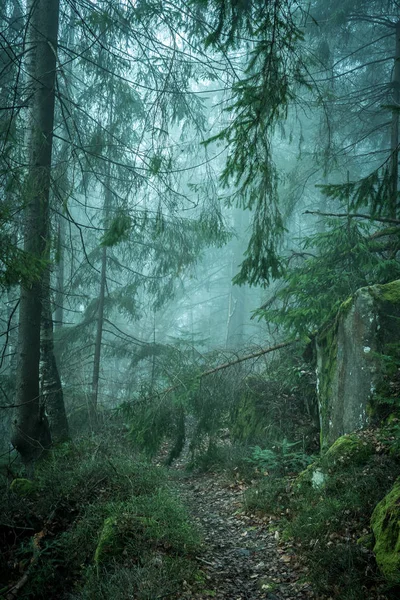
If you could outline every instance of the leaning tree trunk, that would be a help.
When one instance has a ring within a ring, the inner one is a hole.
[[[24,250],[39,266],[45,257],[48,237],[50,174],[54,117],[56,58],[59,12],[59,0],[28,0],[27,4],[26,71],[30,105],[28,126],[28,171],[25,190],[25,213]],[[12,440],[13,444],[19,452],[25,464],[32,463],[51,442],[48,424],[39,400],[40,331],[42,310],[41,297],[43,270],[43,263],[33,283],[21,286],[19,321],[19,346],[16,401],[17,409]]]
[[[43,276],[42,287],[41,349],[40,373],[41,377],[41,405],[48,418],[52,441],[58,443],[67,440],[69,436],[69,431],[63,396],[63,392],[54,352],[53,329],[53,323],[50,298],[50,268],[47,267]]]

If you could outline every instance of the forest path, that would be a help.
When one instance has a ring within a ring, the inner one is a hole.
[[[280,543],[268,517],[259,517],[244,512],[243,499],[244,485],[240,483],[230,483],[218,474],[205,474],[188,477],[179,477],[177,473],[173,478],[181,497],[202,534],[204,541],[203,550],[196,558],[205,577],[201,592],[188,588],[182,590],[177,598],[188,599],[210,598],[236,600],[309,600],[316,597],[312,592],[309,584],[303,583],[305,574],[289,544]]]

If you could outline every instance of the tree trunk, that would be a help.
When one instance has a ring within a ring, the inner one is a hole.
[[[101,274],[99,300],[98,305],[97,324],[95,344],[94,359],[92,383],[92,389],[89,410],[89,416],[91,429],[95,427],[97,422],[98,391],[99,385],[100,364],[103,327],[106,280],[107,252],[106,246],[102,247],[102,253]]]
[[[232,250],[230,264],[230,284],[225,344],[226,348],[239,348],[243,345],[245,324],[249,319],[247,312],[247,301],[246,286],[233,285],[231,282],[237,271],[239,264],[242,263],[244,250],[241,240],[245,239],[246,231],[249,220],[248,214],[237,208],[233,214],[234,228],[238,236],[238,238]]]
[[[105,296],[107,272],[107,248],[104,244],[102,248],[101,263],[101,268],[100,289],[98,307],[96,336],[95,343],[93,371],[91,396],[89,407],[89,419],[91,428],[96,427],[98,420],[98,396],[102,337],[103,329]],[[109,137],[107,155],[108,161],[106,169],[105,184],[105,192],[103,210],[103,216],[105,228],[108,226],[109,216],[112,201],[111,180],[111,153],[112,141]],[[113,117],[113,105],[114,97],[111,91],[108,101],[109,103],[108,125],[107,129],[111,132]]]
[[[54,321],[54,325],[56,329],[61,328],[63,324],[64,284],[64,272],[65,268],[64,257],[65,235],[65,222],[63,216],[59,214],[58,219],[57,255],[56,285]]]
[[[398,182],[399,169],[398,165],[399,157],[399,121],[400,99],[400,21],[396,23],[395,34],[396,38],[395,49],[395,60],[394,64],[392,85],[393,89],[393,107],[392,114],[391,137],[391,168],[392,190],[390,201],[390,206],[389,217],[395,219],[397,216]]]
[[[27,5],[26,72],[30,98],[30,105],[28,126],[28,171],[25,190],[25,213],[24,250],[40,262],[46,255],[46,248],[49,242],[48,237],[50,174],[54,117],[56,58],[59,12],[59,0],[28,0]],[[12,442],[19,452],[25,464],[32,463],[51,442],[47,420],[39,401],[40,332],[42,305],[41,301],[42,267],[35,282],[29,286],[22,284],[21,289],[19,320],[19,352],[18,359],[16,403],[18,407],[14,424]]]
[[[54,352],[53,329],[53,323],[51,310],[50,293],[50,269],[48,266],[43,277],[42,296],[41,344],[41,405],[48,418],[52,440],[54,443],[59,443],[68,439],[69,435],[68,423],[64,403],[62,387]]]
[[[64,301],[65,287],[64,283],[65,277],[65,257],[66,222],[64,216],[64,210],[59,213],[57,217],[58,221],[57,244],[56,277],[55,288],[56,286],[54,313],[54,328],[58,329],[63,326],[64,316]],[[62,175],[59,181],[59,196],[66,205],[70,188],[68,172],[69,172],[69,142],[68,144],[69,131],[65,120],[63,126],[62,138],[64,138],[61,148],[61,155],[66,162]],[[67,27],[67,46],[73,49],[75,41],[74,19],[76,18],[76,4],[75,0],[70,0],[69,5],[70,7],[69,20]]]

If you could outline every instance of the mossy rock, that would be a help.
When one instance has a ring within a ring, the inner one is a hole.
[[[312,487],[315,488],[319,488],[323,486],[324,480],[326,476],[321,467],[321,462],[322,461],[318,460],[307,466],[307,468],[298,474],[294,482],[294,487],[301,492]]]
[[[114,556],[122,550],[122,545],[117,526],[117,521],[116,517],[109,517],[104,520],[103,526],[94,556],[94,562],[98,565],[106,561],[109,557]]]
[[[374,451],[372,444],[359,437],[355,434],[350,434],[339,437],[334,443],[326,452],[323,456],[321,460],[323,467],[328,468],[334,468],[343,464],[347,464],[350,462],[354,464],[361,464],[365,463]]]
[[[37,483],[28,479],[22,478],[17,478],[12,481],[10,486],[10,490],[15,494],[21,497],[30,498],[34,497],[38,493],[38,488]]]
[[[375,545],[373,549],[375,554],[377,563],[383,575],[391,583],[400,584],[400,478],[398,478],[395,483],[392,489],[378,504],[375,508],[371,518],[371,525],[375,538]]]
[[[300,491],[304,491],[309,488],[320,489],[324,486],[328,478],[330,472],[335,472],[343,466],[347,466],[352,464],[358,465],[366,463],[374,451],[373,445],[354,434],[342,436],[336,440],[332,446],[327,450],[323,456],[311,464],[297,476],[294,485]]]
[[[374,535],[371,533],[364,535],[357,539],[357,545],[358,545],[369,550],[373,550],[374,545],[375,541]]]
[[[371,288],[372,292],[379,301],[387,302],[391,304],[396,305],[400,304],[400,280],[396,280],[386,284],[376,285]]]
[[[321,448],[326,448],[340,436],[365,427],[381,415],[387,414],[387,407],[380,406],[387,404],[392,405],[394,398],[390,395],[390,402],[385,404],[385,377],[389,357],[393,358],[393,374],[397,374],[397,366],[400,355],[400,280],[386,284],[361,288],[342,304],[334,321],[326,326],[316,337],[318,391],[320,418]]]

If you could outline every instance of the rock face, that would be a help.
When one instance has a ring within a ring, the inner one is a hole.
[[[334,323],[327,327],[317,338],[317,374],[321,437],[321,447],[326,448],[342,435],[363,427],[368,424],[372,400],[380,379],[382,361],[381,356],[390,354],[397,345],[397,355],[400,342],[400,279],[389,284],[372,286],[359,289],[355,295],[342,304]]]

